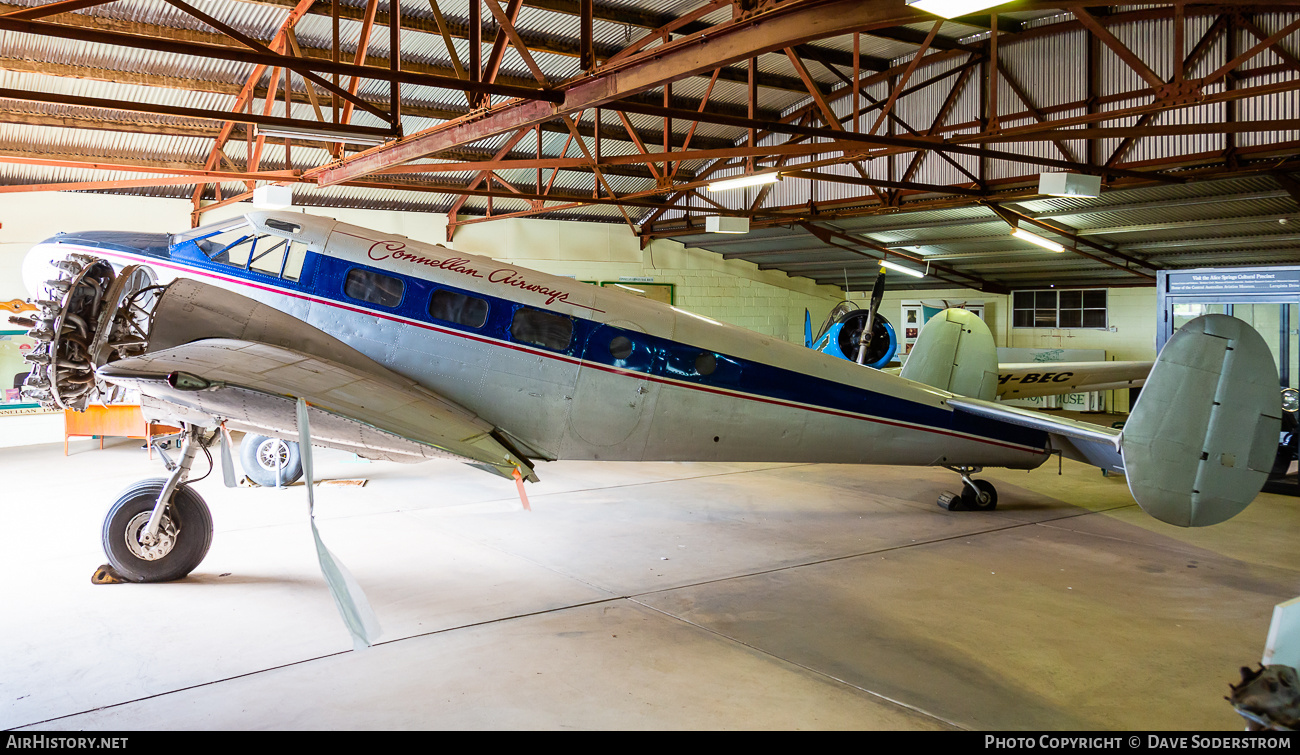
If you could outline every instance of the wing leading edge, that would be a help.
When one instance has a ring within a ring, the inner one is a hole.
[[[299,397],[308,402],[315,443],[372,457],[409,462],[440,457],[457,458],[511,479],[516,469],[529,481],[538,480],[529,462],[510,448],[509,442],[490,424],[418,384],[394,374],[388,379],[325,359],[269,344],[231,339],[206,339],[101,366],[98,376],[112,383],[139,390],[150,406],[180,420],[202,424],[225,421],[230,428],[290,439],[297,438],[296,402]]]

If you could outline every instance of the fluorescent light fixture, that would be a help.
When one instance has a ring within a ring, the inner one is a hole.
[[[925,277],[925,273],[920,271],[914,270],[904,266],[881,259],[880,263],[882,267],[909,275],[914,277],[921,278]]]
[[[1101,176],[1089,175],[1065,172],[1041,173],[1038,192],[1042,195],[1092,198],[1099,197],[1101,186]]]
[[[1020,228],[1015,228],[1011,235],[1021,239],[1058,253],[1064,251],[1064,246],[1060,244],[1033,233]]]
[[[748,233],[750,228],[748,218],[742,217],[708,216],[705,218],[706,224],[706,231],[714,233],[720,233],[743,234]]]
[[[1005,4],[1008,0],[907,0],[907,4],[920,10],[949,19],[974,13],[989,8]]]
[[[308,127],[288,126],[264,126],[258,125],[256,131],[259,136],[279,138],[301,138],[336,143],[351,143],[367,145],[377,145],[385,143],[388,139],[381,135],[357,132],[327,130]]]
[[[782,179],[778,172],[767,173],[743,176],[717,181],[707,185],[707,191],[714,192],[774,183]]]
[[[275,185],[264,185],[254,189],[253,196],[253,204],[256,209],[285,209],[292,206],[292,192],[290,187]]]

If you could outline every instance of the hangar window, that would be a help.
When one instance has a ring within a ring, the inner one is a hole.
[[[572,339],[573,321],[568,317],[558,314],[525,308],[521,308],[515,312],[510,329],[511,335],[514,340],[560,351],[567,349]]]
[[[344,292],[348,297],[385,307],[395,307],[400,304],[404,293],[404,282],[397,278],[361,268],[353,268],[348,274],[345,281]]]
[[[432,294],[429,305],[429,315],[435,319],[475,328],[481,328],[487,321],[489,306],[487,301],[440,288]]]
[[[1104,328],[1108,327],[1107,310],[1107,289],[1081,289],[1073,290],[1019,291],[1013,294],[1013,326],[1017,328]]]

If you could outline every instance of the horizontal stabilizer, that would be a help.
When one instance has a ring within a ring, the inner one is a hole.
[[[1119,446],[1122,431],[1085,422],[1050,415],[998,402],[953,397],[946,400],[955,409],[974,415],[1044,431],[1050,434],[1053,448],[1061,451],[1065,457],[1100,467],[1109,471],[1125,472]]]
[[[1221,522],[1240,512],[1255,498],[1266,479],[1276,452],[1280,428],[1281,406],[1278,373],[1265,340],[1247,323],[1226,315],[1204,315],[1184,325],[1165,345],[1123,430],[1121,446],[1130,491],[1145,511],[1158,519],[1181,526],[1203,526]]]

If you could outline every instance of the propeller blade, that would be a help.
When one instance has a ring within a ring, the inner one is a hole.
[[[311,440],[307,403],[300,397],[297,403],[297,414],[301,458],[308,495],[311,528],[321,569],[337,608],[353,639],[354,649],[361,650],[372,646],[382,630],[363,590],[346,568],[322,542],[314,517],[313,473]]]
[[[237,482],[232,455],[232,448],[233,444],[231,436],[223,423],[220,427],[221,439],[220,448],[223,479],[225,487],[229,488],[233,488],[237,487]]]
[[[868,316],[864,329],[860,338],[859,346],[855,361],[859,364],[864,364],[867,351],[870,345],[874,332],[875,318],[884,295],[884,290],[886,269],[882,266],[879,271],[873,289]]]

